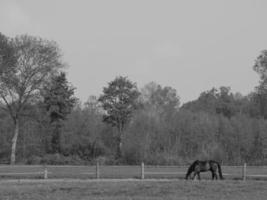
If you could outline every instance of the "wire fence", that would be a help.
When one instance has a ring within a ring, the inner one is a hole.
[[[140,165],[130,166],[118,166],[100,165],[97,163],[96,165],[84,166],[78,166],[64,165],[60,166],[54,165],[13,165],[15,166],[7,165],[0,165],[0,178],[3,179],[58,179],[62,178],[67,179],[67,178],[86,179],[126,179],[130,178],[139,179],[184,179],[188,166],[156,166],[146,165],[142,162]],[[222,166],[223,175],[226,179],[243,180],[251,179],[260,180],[267,180],[267,166],[248,166],[245,164],[242,166]],[[201,173],[201,178],[206,179],[211,179],[211,173],[207,172],[208,173]]]

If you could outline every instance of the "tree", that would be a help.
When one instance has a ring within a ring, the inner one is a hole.
[[[255,63],[253,67],[254,70],[260,75],[260,79],[261,81],[266,80],[267,76],[267,50],[263,50],[260,55],[259,55],[255,61]]]
[[[267,117],[267,50],[263,50],[259,56],[257,58],[253,67],[254,70],[259,74],[260,78],[259,86],[256,87],[256,93],[254,97],[254,99],[259,108],[260,114],[262,116],[266,119]]]
[[[104,87],[103,92],[99,99],[106,113],[103,118],[104,122],[108,123],[117,128],[118,133],[117,138],[117,157],[119,158],[121,157],[122,143],[122,139],[125,127],[131,118],[133,113],[136,109],[138,104],[137,100],[140,94],[135,83],[132,82],[125,77],[119,76],[109,83],[108,87]]]
[[[10,39],[4,35],[0,33],[0,71],[1,77],[8,73],[11,73],[12,69],[14,69],[14,65],[16,61],[14,49],[13,47]]]
[[[106,124],[103,123],[98,100],[95,96],[90,96],[87,101],[83,105],[77,104],[64,123],[64,136],[62,133],[62,154],[67,155],[77,156],[82,159],[87,161],[95,159],[99,156],[104,154],[106,152],[110,152],[110,149],[106,150],[102,136],[102,132],[106,132]]]
[[[216,113],[217,100],[218,96],[218,91],[215,87],[210,90],[202,92],[198,98],[198,99],[185,103],[181,108],[195,112],[204,111],[210,113]]]
[[[26,35],[18,36],[10,41],[11,46],[14,51],[15,62],[9,67],[10,62],[4,63],[4,66],[1,65],[0,86],[1,103],[5,105],[5,109],[9,114],[12,119],[14,126],[14,134],[12,140],[10,163],[13,164],[15,163],[16,146],[19,133],[19,126],[21,118],[26,106],[35,102],[40,96],[40,90],[44,85],[44,83],[48,80],[50,76],[63,66],[61,59],[61,55],[56,43],[39,38]],[[10,57],[6,55],[2,55],[3,59],[5,56]]]
[[[236,114],[237,112],[241,112],[243,105],[239,104],[241,103],[241,99],[235,98],[238,97],[234,95],[231,91],[230,87],[227,87],[223,86],[218,89],[214,88],[208,91],[202,92],[197,100],[187,103],[182,106],[183,109],[187,109],[193,111],[203,111],[214,114],[221,114],[225,116],[226,117],[230,118]]]
[[[53,128],[52,141],[51,139],[52,148],[52,152],[55,153],[60,153],[61,150],[60,145],[60,135],[62,124],[62,122],[66,119],[67,115],[71,112],[76,102],[76,98],[74,96],[74,87],[70,86],[66,78],[66,74],[62,71],[60,74],[53,77],[51,83],[46,86],[43,91],[44,102],[45,108],[49,115],[50,120],[50,124],[51,124]]]
[[[231,88],[230,87],[226,87],[222,86],[221,88],[220,86],[220,92],[218,94],[218,102],[216,108],[216,113],[221,114],[229,118],[233,116],[234,115],[236,111],[235,100],[233,94],[229,91],[231,91]]]
[[[157,110],[158,114],[163,114],[166,116],[168,116],[176,111],[178,111],[180,103],[180,99],[175,89],[169,86],[163,87],[157,83],[151,82],[146,85],[142,88],[141,93],[142,100],[145,105]]]

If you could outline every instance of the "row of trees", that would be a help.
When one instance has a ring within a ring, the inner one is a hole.
[[[103,93],[98,97],[92,96],[83,105],[74,95],[74,88],[67,80],[60,50],[55,42],[25,35],[9,38],[0,34],[0,95],[1,99],[0,124],[0,161],[14,164],[16,160],[23,163],[36,164],[44,163],[49,164],[81,164],[94,162],[97,158],[100,162],[111,164],[136,164],[142,161],[151,164],[184,164],[195,159],[215,159],[228,164],[238,164],[245,161],[254,164],[261,164],[265,163],[267,128],[267,89],[266,85],[267,81],[267,51],[263,51],[257,59],[253,68],[260,76],[260,83],[252,93],[244,97],[238,93],[232,93],[230,87],[213,88],[200,94],[199,99],[180,105],[180,99],[175,89],[171,87],[164,87],[154,82],[149,83],[139,90],[137,85],[126,77],[117,77],[103,88]]]

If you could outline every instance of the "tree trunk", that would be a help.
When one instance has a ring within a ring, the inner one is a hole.
[[[118,130],[117,145],[117,156],[116,154],[117,159],[121,159],[122,155],[122,142],[123,132],[122,128],[119,128]]]
[[[17,140],[19,132],[19,123],[17,119],[15,120],[14,121],[15,128],[14,132],[14,135],[12,139],[11,155],[11,158],[10,163],[12,165],[14,165],[16,160],[16,150]]]
[[[121,158],[122,155],[122,136],[120,136],[119,139],[119,154]]]
[[[117,151],[116,155],[117,159],[120,159],[122,155],[122,143],[121,136],[118,136],[117,141]]]
[[[61,138],[60,133],[61,129],[61,125],[59,122],[55,124],[55,128],[54,128],[51,142],[52,146],[52,153],[61,153],[61,144],[60,140]]]

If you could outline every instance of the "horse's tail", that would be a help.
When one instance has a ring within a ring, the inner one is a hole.
[[[222,171],[221,166],[217,161],[219,175],[220,179],[224,179],[223,174],[222,176]]]
[[[193,171],[194,171],[195,167],[196,163],[197,165],[198,160],[197,160],[193,162],[188,169],[186,174],[185,179],[189,179],[188,178]]]

